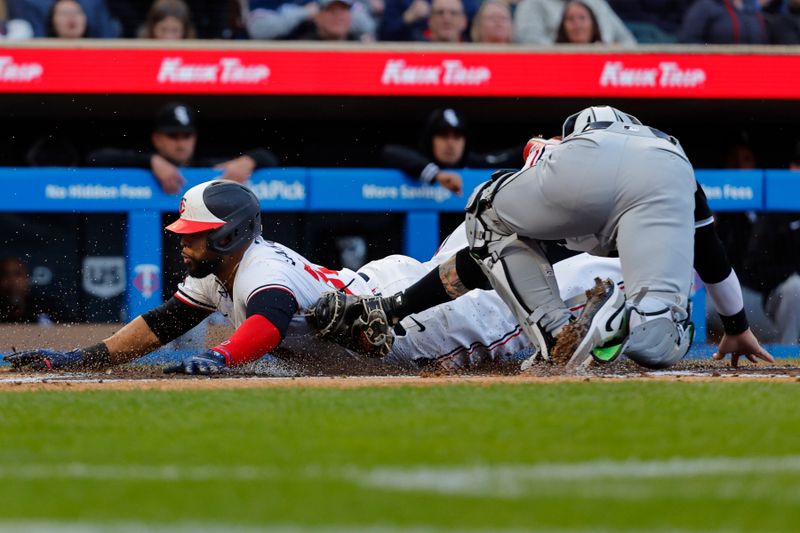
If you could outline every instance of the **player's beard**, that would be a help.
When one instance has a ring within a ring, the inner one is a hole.
[[[200,260],[190,259],[186,266],[188,275],[191,277],[201,279],[216,273],[221,265],[222,260],[222,256],[217,254],[210,254],[210,257]]]

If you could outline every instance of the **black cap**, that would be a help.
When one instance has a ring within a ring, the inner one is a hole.
[[[166,105],[159,110],[156,116],[155,127],[156,131],[168,134],[175,133],[196,133],[196,122],[194,110],[186,104],[174,102]]]
[[[447,108],[434,111],[429,117],[429,125],[428,130],[431,135],[436,135],[446,131],[455,131],[463,135],[466,135],[466,124],[461,114],[452,108]]]

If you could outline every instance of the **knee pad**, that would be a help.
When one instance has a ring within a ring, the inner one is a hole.
[[[662,315],[643,320],[641,315],[634,308],[629,310],[629,320],[630,328],[628,336],[623,343],[620,350],[621,354],[642,366],[652,369],[659,369],[668,367],[676,363],[684,357],[690,348],[693,339],[694,329],[693,324],[686,321],[675,322],[672,318],[669,309]]]

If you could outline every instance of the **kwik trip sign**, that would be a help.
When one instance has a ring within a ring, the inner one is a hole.
[[[266,81],[270,74],[270,68],[264,63],[245,64],[239,57],[224,57],[213,63],[189,63],[183,57],[167,57],[162,60],[157,76],[158,83],[167,84],[173,83],[184,84],[204,83],[215,84],[258,84]]]
[[[394,51],[346,48],[328,50],[242,49],[233,48],[218,50],[127,48],[27,48],[21,45],[0,50],[0,93],[193,94],[232,94],[516,97],[582,97],[800,99],[800,54],[773,55],[764,53],[712,54],[631,52],[597,53],[544,52],[527,50],[442,52],[435,48]]]

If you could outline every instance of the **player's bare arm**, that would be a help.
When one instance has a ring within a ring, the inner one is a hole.
[[[8,355],[4,358],[15,368],[36,371],[42,371],[62,369],[97,369],[128,362],[154,350],[163,345],[142,317],[138,317],[107,339],[94,345],[65,352],[46,349],[35,349]]]
[[[439,265],[438,270],[439,275],[443,288],[450,298],[454,299],[465,294],[470,290],[464,284],[459,277],[456,266],[456,257],[454,256]]]
[[[185,179],[180,172],[177,166],[176,166],[161,155],[155,154],[151,158],[151,170],[161,185],[162,189],[169,194],[174,194],[179,192],[185,183]]]
[[[252,174],[257,167],[256,161],[250,155],[243,155],[239,157],[219,164],[213,168],[224,171],[223,178],[232,180],[241,183],[245,182]]]
[[[141,316],[139,316],[108,338],[103,341],[108,351],[108,362],[112,365],[123,364],[149,353],[160,347],[162,343]]]

